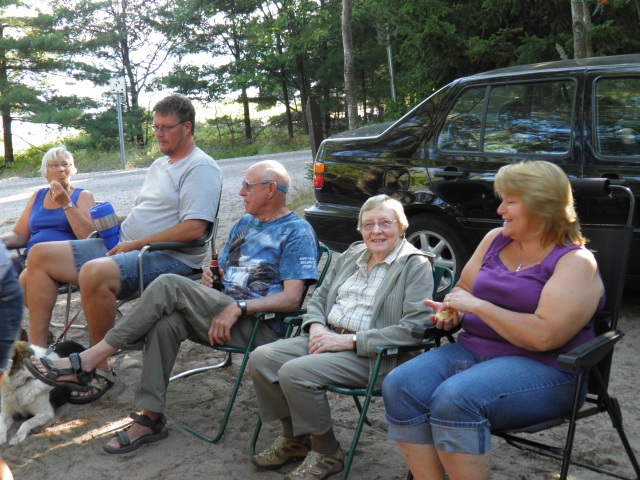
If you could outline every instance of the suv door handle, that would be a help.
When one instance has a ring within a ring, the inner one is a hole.
[[[468,173],[457,171],[443,170],[433,174],[434,177],[451,178],[466,178]]]

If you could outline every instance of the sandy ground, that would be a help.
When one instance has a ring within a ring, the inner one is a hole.
[[[112,357],[111,363],[118,376],[117,384],[100,400],[85,406],[65,405],[59,408],[54,421],[29,437],[21,445],[0,447],[0,452],[12,469],[16,479],[59,480],[91,478],[95,480],[118,478],[147,479],[281,479],[289,468],[273,472],[260,472],[248,462],[249,445],[257,416],[257,410],[251,379],[245,376],[224,436],[217,444],[206,443],[180,428],[182,424],[200,428],[210,437],[217,432],[241,358],[237,355],[232,366],[223,370],[196,375],[171,384],[168,395],[169,437],[163,441],[145,446],[130,454],[109,456],[101,447],[126,420],[128,415],[134,408],[134,394],[141,368],[141,352],[133,351]],[[640,456],[640,403],[638,399],[638,344],[640,340],[640,306],[626,302],[620,326],[627,334],[616,350],[611,389],[621,403],[626,430],[631,444]],[[364,428],[350,477],[354,479],[406,479],[406,468],[394,445],[386,439],[382,400],[378,398],[369,411],[374,426]],[[575,457],[610,466],[629,476],[633,474],[617,436],[606,414],[581,423],[576,436]],[[558,477],[559,465],[556,461],[517,451],[499,439],[493,437],[492,479],[552,479]],[[357,417],[351,398],[330,394],[336,433],[344,449],[349,448]],[[175,373],[216,362],[220,354],[210,349],[187,342],[182,347],[175,369]],[[238,215],[239,202],[221,210],[220,245]],[[572,466],[569,478],[584,480],[604,478],[599,474]],[[264,447],[278,433],[277,425],[266,425],[257,446]],[[86,331],[72,328],[70,338],[87,344]],[[64,297],[60,296],[53,320],[60,320],[64,313]],[[558,442],[565,441],[561,430],[543,436]],[[79,309],[78,294],[73,294],[72,313]],[[4,215],[3,227],[10,225],[10,219]],[[82,313],[76,321],[81,325],[84,321]],[[29,325],[26,313],[24,323]],[[59,335],[62,329],[54,329]]]

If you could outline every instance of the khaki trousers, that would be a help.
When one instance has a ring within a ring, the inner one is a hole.
[[[254,384],[261,418],[265,423],[288,417],[292,418],[294,435],[323,432],[331,427],[332,423],[328,399],[326,393],[326,386],[332,384],[354,387],[363,387],[368,384],[369,372],[369,358],[359,357],[352,351],[333,352],[309,355],[308,350],[308,336],[301,336],[280,340],[260,347],[251,354],[248,365]]]
[[[110,346],[120,349],[144,341],[143,365],[137,392],[137,407],[155,412],[164,412],[166,404],[166,393],[170,377],[180,346],[184,340],[196,338],[208,342],[208,332],[211,322],[222,310],[235,301],[232,297],[187,278],[176,275],[162,275],[149,285],[134,307],[106,334],[105,340]],[[226,345],[242,348],[246,348],[253,329],[253,317],[243,317],[236,322],[231,330],[231,340]],[[257,346],[281,338],[266,325],[261,326],[256,338]]]

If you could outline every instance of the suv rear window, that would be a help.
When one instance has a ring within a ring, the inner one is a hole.
[[[621,157],[625,156],[640,155],[640,88],[640,78],[635,77],[631,78],[606,78],[596,81],[596,126],[593,131],[597,133],[597,138],[595,143],[597,151],[604,156]]]
[[[571,147],[571,114],[575,97],[575,83],[569,79],[559,81],[515,84],[492,87],[473,88],[465,90],[447,116],[447,120],[437,140],[438,149],[446,151],[490,152],[495,153],[566,154]]]

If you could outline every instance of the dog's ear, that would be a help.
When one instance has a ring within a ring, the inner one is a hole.
[[[34,350],[31,347],[27,342],[20,341],[16,341],[14,344],[12,358],[12,366],[9,375],[10,375],[16,372],[21,368],[23,368],[23,360],[30,357],[35,354]]]

